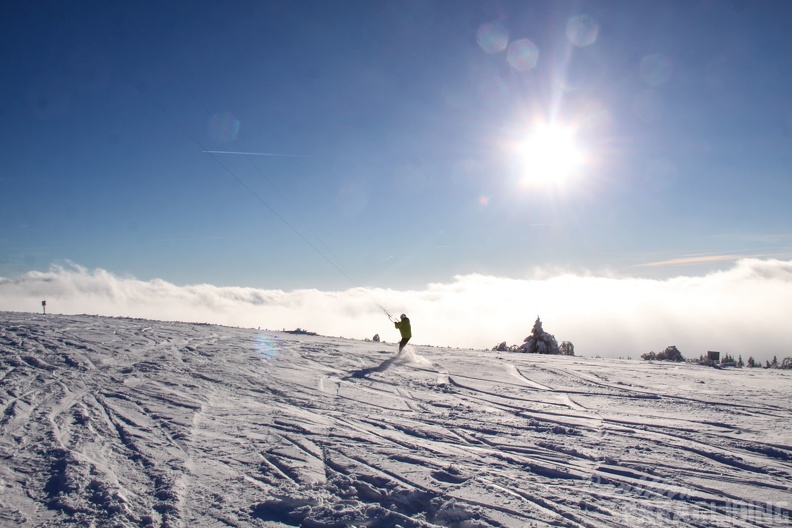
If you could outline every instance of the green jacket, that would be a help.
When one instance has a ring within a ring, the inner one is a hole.
[[[394,323],[396,328],[399,329],[402,338],[411,338],[411,327],[409,317],[401,320]]]

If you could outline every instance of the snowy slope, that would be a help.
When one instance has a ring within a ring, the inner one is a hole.
[[[49,316],[0,312],[0,526],[197,526],[414,527],[567,526],[571,527],[654,526],[792,526],[792,385],[789,372],[762,369],[724,370],[692,366],[411,346],[393,360],[396,345],[213,326],[85,316]]]

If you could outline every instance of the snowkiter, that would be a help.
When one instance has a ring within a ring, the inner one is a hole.
[[[402,338],[399,344],[399,354],[411,338],[411,327],[409,318],[405,314],[401,314],[399,321],[394,321],[395,326],[400,332]]]

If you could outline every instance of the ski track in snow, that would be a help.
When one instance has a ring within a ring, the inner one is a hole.
[[[792,526],[792,388],[790,372],[758,369],[715,369],[696,366],[410,346],[394,358],[395,345],[203,325],[88,316],[53,316],[0,312],[0,526],[132,526],[479,527]]]

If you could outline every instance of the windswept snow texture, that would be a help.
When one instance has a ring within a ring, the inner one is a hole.
[[[792,385],[789,372],[757,369],[724,370],[695,366],[410,346],[394,359],[395,345],[212,326],[84,316],[48,316],[0,312],[0,526],[126,526],[481,527],[792,526]]]

